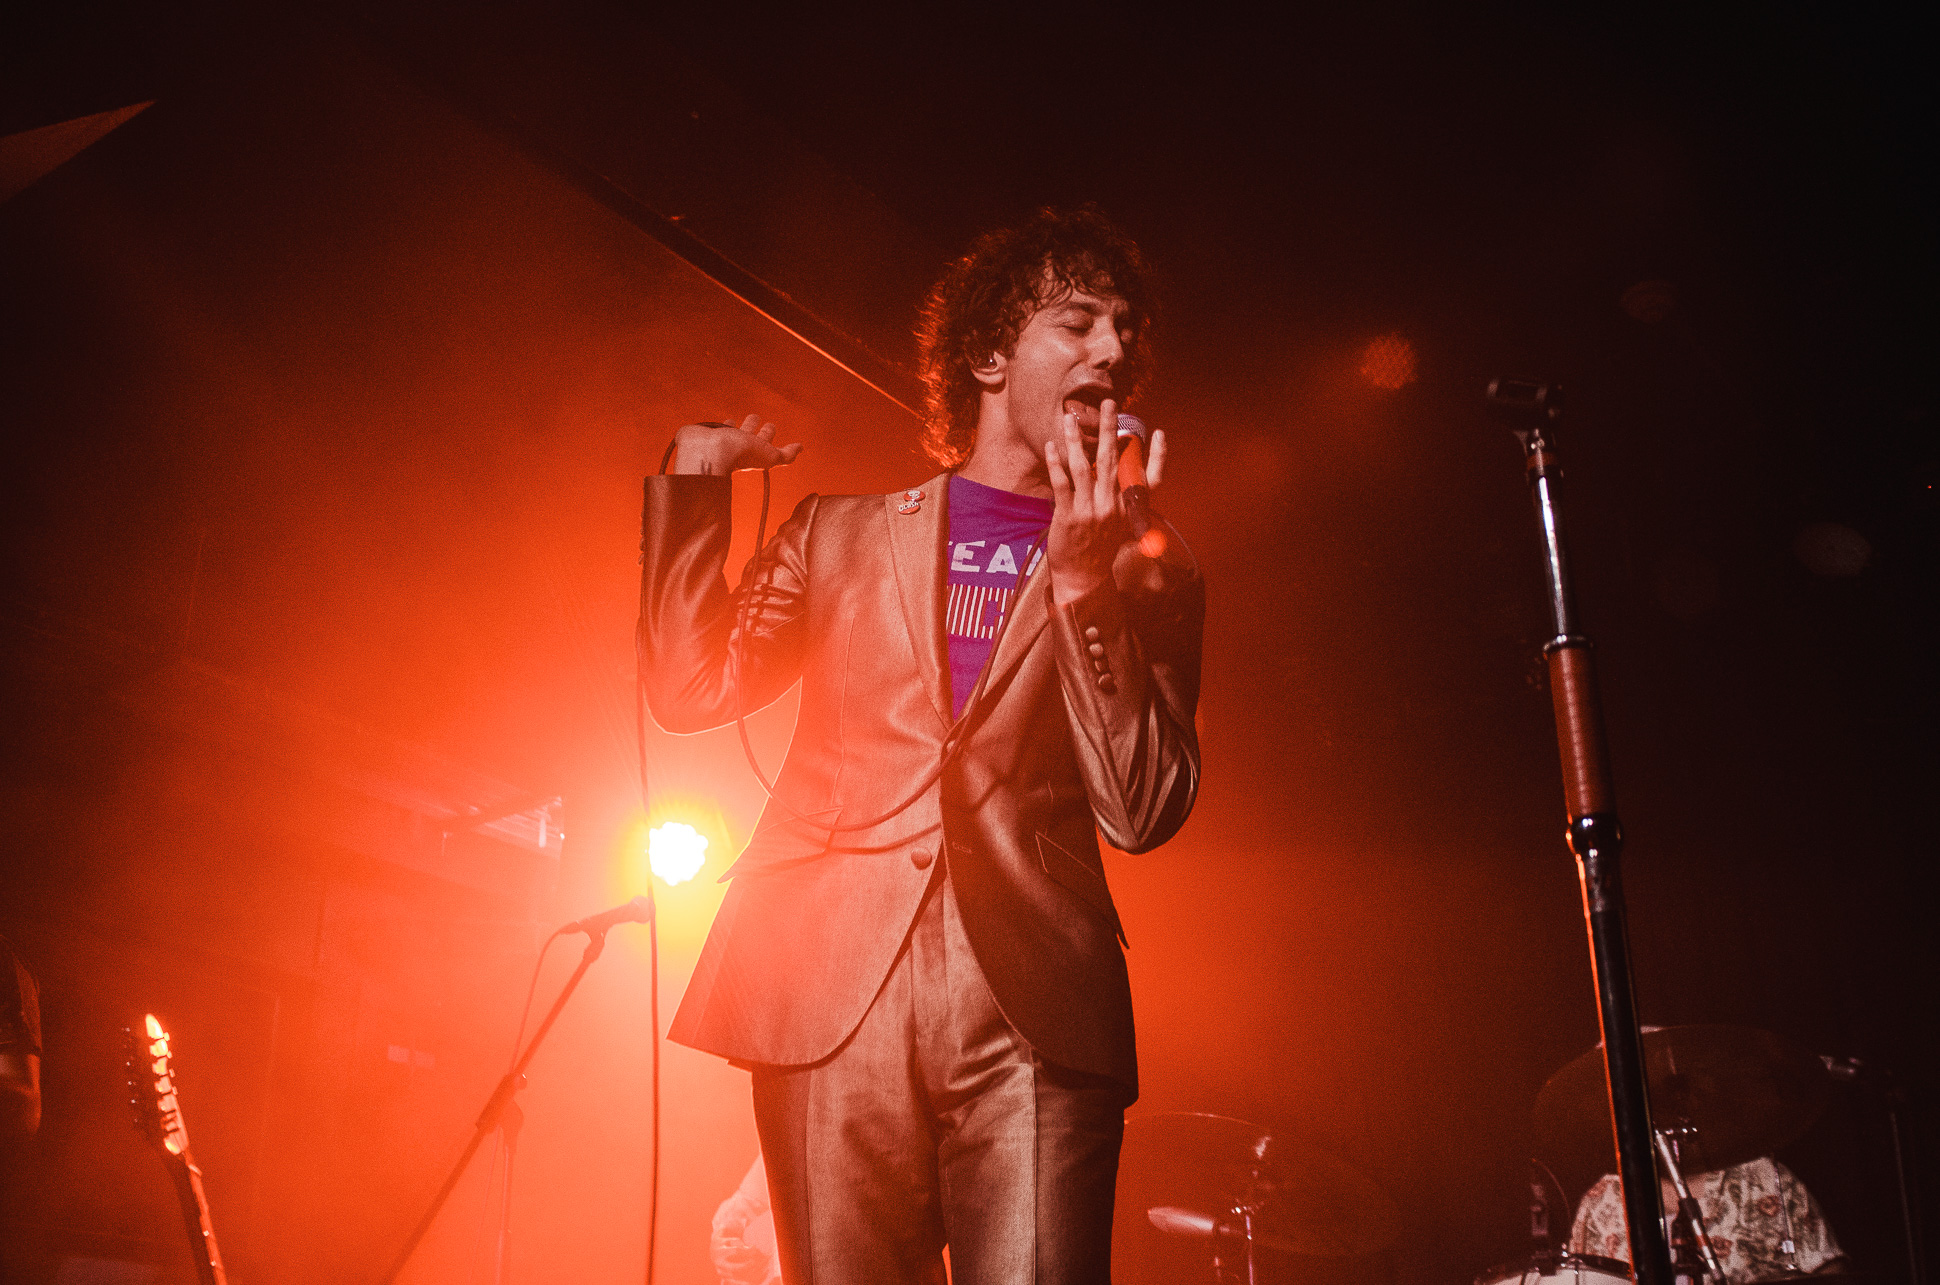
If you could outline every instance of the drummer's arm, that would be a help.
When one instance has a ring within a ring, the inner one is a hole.
[[[1587,1191],[1578,1205],[1567,1246],[1572,1252],[1627,1260],[1627,1235],[1621,1196],[1621,1184],[1616,1174],[1603,1177]],[[1623,1252],[1613,1252],[1620,1244]]]

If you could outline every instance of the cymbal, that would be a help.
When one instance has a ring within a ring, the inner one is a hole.
[[[1212,1213],[1195,1211],[1175,1206],[1153,1206],[1146,1211],[1146,1219],[1158,1230],[1173,1236],[1209,1239],[1217,1233],[1230,1239],[1243,1235],[1243,1229],[1236,1216],[1215,1217]],[[1298,1252],[1292,1244],[1256,1230],[1254,1236],[1255,1244],[1289,1253]]]
[[[1696,1128],[1695,1141],[1682,1147],[1691,1173],[1716,1170],[1772,1153],[1803,1136],[1824,1110],[1833,1085],[1820,1058],[1775,1034],[1751,1028],[1716,1025],[1693,1025],[1646,1030],[1642,1037],[1653,1126],[1663,1130],[1686,1124]],[[1610,1113],[1602,1047],[1598,1045],[1573,1060],[1546,1083],[1537,1098],[1534,1114],[1537,1145],[1556,1161],[1614,1157]]]
[[[1256,1207],[1256,1241],[1288,1253],[1319,1257],[1353,1257],[1386,1249],[1397,1238],[1398,1210],[1379,1185],[1351,1165],[1314,1146],[1273,1135],[1250,1122],[1204,1113],[1167,1113],[1128,1120],[1120,1166],[1120,1219],[1138,1219],[1176,1235],[1209,1235],[1214,1223],[1225,1223],[1234,1204],[1249,1200]]]

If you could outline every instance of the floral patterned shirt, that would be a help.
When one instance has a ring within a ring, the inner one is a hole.
[[[1812,1273],[1844,1267],[1843,1254],[1817,1202],[1795,1175],[1772,1159],[1762,1158],[1721,1170],[1686,1176],[1708,1236],[1731,1285],[1746,1285],[1794,1271]],[[1570,1245],[1575,1252],[1630,1262],[1620,1180],[1613,1174],[1601,1178],[1587,1193],[1577,1209]],[[1661,1190],[1666,1212],[1676,1208],[1676,1194],[1667,1182]],[[1784,1246],[1789,1238],[1794,1248],[1789,1259]]]

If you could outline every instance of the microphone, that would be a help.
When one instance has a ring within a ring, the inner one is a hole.
[[[1118,460],[1118,479],[1126,516],[1141,553],[1150,558],[1160,557],[1168,545],[1163,529],[1154,525],[1149,493],[1145,478],[1146,451],[1150,434],[1148,426],[1135,415],[1120,413],[1117,418]]]
[[[654,915],[653,904],[644,896],[637,896],[627,902],[584,919],[567,924],[558,930],[558,935],[583,931],[591,936],[600,936],[619,923],[648,922]]]

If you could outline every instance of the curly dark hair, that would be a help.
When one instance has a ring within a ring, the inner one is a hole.
[[[1113,383],[1123,402],[1136,393],[1148,361],[1148,335],[1156,308],[1150,269],[1134,241],[1094,204],[1071,210],[1044,208],[1019,226],[983,234],[947,271],[925,299],[918,328],[920,375],[925,387],[924,451],[947,469],[961,465],[973,448],[981,389],[971,370],[994,353],[1013,354],[1019,334],[1034,313],[1075,291],[1122,296],[1129,306],[1132,337]]]

